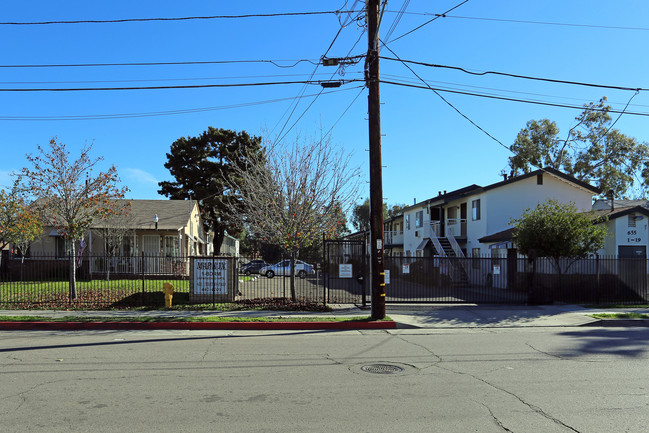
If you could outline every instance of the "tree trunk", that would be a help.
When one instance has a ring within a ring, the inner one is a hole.
[[[225,236],[225,231],[224,227],[217,222],[215,222],[213,226],[214,237],[213,244],[213,254],[218,256],[220,254],[220,250]]]
[[[112,263],[111,258],[111,256],[105,254],[104,258],[105,268],[106,277],[105,275],[105,281],[110,281],[110,271]]]
[[[69,301],[71,302],[77,299],[76,276],[75,244],[74,240],[70,239],[71,246],[70,246],[69,269]]]

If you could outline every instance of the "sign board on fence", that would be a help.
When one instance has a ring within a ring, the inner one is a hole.
[[[390,270],[388,269],[387,268],[384,272],[384,282],[386,285],[390,284]]]
[[[203,295],[212,294],[219,294],[224,295],[228,293],[227,281],[228,265],[227,260],[219,259],[202,259],[194,258],[193,281],[193,285],[194,293]]]
[[[402,268],[402,273],[405,274],[409,274],[410,272],[410,264],[408,263],[403,263]]]
[[[501,271],[501,266],[499,265],[493,265],[493,275],[500,275]]]
[[[339,267],[339,278],[353,278],[353,271],[352,264],[340,264]]]

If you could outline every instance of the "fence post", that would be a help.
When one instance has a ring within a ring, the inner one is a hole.
[[[215,309],[215,250],[212,255],[212,265],[211,269],[212,275],[212,297],[213,309]]]
[[[142,287],[141,306],[144,306],[145,288],[145,276],[144,267],[145,259],[145,255],[144,251],[142,251],[141,258],[141,269]]]
[[[538,305],[538,293],[536,293],[536,289],[534,286],[536,270],[536,250],[531,248],[528,252],[528,305]],[[531,266],[531,272],[529,272],[530,268]]]
[[[323,304],[326,305],[327,303],[327,299],[326,294],[327,296],[325,277],[325,269],[328,264],[328,248],[325,236],[325,232],[323,232],[323,247],[322,268],[321,272],[322,276],[323,296]],[[316,272],[316,281],[318,281],[317,276]]]

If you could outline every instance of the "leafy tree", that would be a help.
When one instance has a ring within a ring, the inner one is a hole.
[[[511,223],[515,228],[514,237],[518,250],[525,254],[532,250],[536,251],[537,257],[551,257],[558,272],[562,273],[561,262],[562,258],[574,259],[567,265],[566,270],[576,259],[584,257],[595,252],[603,246],[607,231],[606,227],[597,223],[592,214],[579,212],[573,203],[560,203],[555,200],[549,200],[538,205],[534,210],[528,209],[517,219],[512,219]]]
[[[387,212],[387,214],[388,218],[392,218],[402,213],[406,206],[405,204],[395,204],[393,205],[388,207]]]
[[[68,247],[70,276],[69,297],[71,301],[77,298],[75,255],[75,242],[83,238],[94,221],[108,217],[112,212],[109,206],[110,200],[123,198],[128,189],[116,187],[119,180],[116,169],[113,165],[106,172],[92,173],[102,158],[91,159],[90,154],[93,145],[87,145],[82,148],[78,159],[72,161],[65,145],[54,138],[49,142],[50,148],[48,152],[39,145],[37,155],[28,154],[26,157],[32,168],[22,168],[24,188],[37,198],[36,203],[49,223],[56,227],[57,231],[68,240]]]
[[[236,192],[229,191],[227,182],[235,175],[235,167],[245,167],[245,154],[260,156],[260,137],[250,137],[246,132],[238,132],[210,127],[198,137],[180,138],[173,143],[164,165],[176,180],[159,182],[159,193],[173,199],[198,199],[206,231],[212,230],[214,234],[214,251],[219,252],[226,231],[232,235],[237,235],[237,228],[225,210],[238,204],[239,198]]]
[[[593,183],[605,193],[612,189],[616,195],[620,196],[633,186],[635,178],[643,177],[641,183],[643,188],[649,187],[649,146],[625,135],[613,127],[615,123],[609,114],[611,107],[605,104],[607,100],[604,96],[599,102],[586,104],[584,110],[576,119],[577,123],[569,130],[565,139],[561,139],[559,135],[560,131],[555,122],[546,119],[528,121],[525,128],[520,131],[514,143],[510,148],[514,155],[508,158],[512,175],[529,172],[539,167],[551,167],[571,175],[580,180]]]
[[[264,153],[248,154],[245,166],[236,167],[236,175],[231,180],[231,189],[238,192],[241,198],[240,206],[230,208],[230,214],[255,237],[267,243],[273,243],[281,247],[294,263],[299,254],[320,241],[324,233],[329,238],[339,236],[345,229],[345,212],[352,204],[358,189],[358,169],[350,168],[349,155],[333,146],[330,140],[314,139],[308,140],[298,140],[291,146],[267,146]],[[291,297],[296,300],[295,285],[295,266],[291,266]]]
[[[19,251],[23,258],[27,253],[30,244],[40,236],[42,232],[42,223],[32,206],[29,206],[19,192],[19,182],[17,181],[14,185],[11,191],[0,190],[0,250],[9,244],[13,244]]]
[[[361,204],[355,205],[352,210],[352,216],[351,221],[354,228],[358,231],[370,231],[370,202],[368,198]],[[406,206],[402,204],[397,204],[389,206],[384,202],[383,209],[383,219],[391,218],[399,214]]]

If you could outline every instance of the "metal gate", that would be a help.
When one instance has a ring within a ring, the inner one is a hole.
[[[365,306],[368,299],[367,289],[369,277],[366,255],[366,246],[364,241],[336,240],[324,240],[324,267],[323,271],[324,293],[326,303],[360,304]]]

